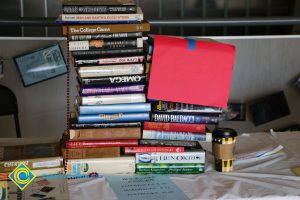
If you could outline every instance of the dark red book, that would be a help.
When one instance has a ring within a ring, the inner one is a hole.
[[[167,131],[184,132],[188,132],[201,133],[205,133],[206,131],[206,126],[203,124],[191,124],[175,123],[171,123],[153,122],[147,121],[145,122],[144,123],[144,130],[148,130],[163,131]]]
[[[140,146],[136,147],[125,147],[124,149],[124,153],[126,154],[143,153],[151,153],[158,152],[173,153],[177,153],[184,152],[184,147],[169,147],[151,146]]]
[[[104,147],[112,147],[131,146],[138,146],[138,140],[136,139],[126,139],[122,140],[100,140],[82,141],[66,141],[66,148],[87,148]]]

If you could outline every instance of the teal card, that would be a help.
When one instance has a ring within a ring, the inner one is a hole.
[[[106,175],[105,177],[108,182],[115,193],[119,200],[146,200],[150,199],[153,200],[190,200],[178,186],[166,175]]]

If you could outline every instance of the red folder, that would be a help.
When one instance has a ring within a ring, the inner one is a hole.
[[[235,52],[235,47],[232,45],[216,42],[177,38],[159,35],[155,35],[154,46],[148,92],[148,99],[194,104],[208,106],[227,107],[230,90],[230,84],[234,62]]]

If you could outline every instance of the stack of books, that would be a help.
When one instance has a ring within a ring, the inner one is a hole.
[[[64,0],[63,5],[63,13],[61,19],[64,24],[63,33],[69,38],[68,47],[74,60],[74,65],[76,69],[78,82],[78,94],[75,104],[75,117],[71,119],[69,132],[66,136],[66,141],[64,151],[66,173],[72,175],[78,175],[96,173],[100,174],[111,173],[135,173],[135,156],[122,156],[120,148],[126,146],[137,146],[141,135],[141,122],[149,119],[149,113],[151,109],[151,104],[146,102],[146,92],[148,77],[145,70],[145,62],[144,43],[147,39],[144,34],[150,30],[150,24],[144,21],[141,9],[137,7],[133,0],[93,0]]]
[[[16,145],[12,144],[9,146],[4,146],[0,147],[1,154],[0,159],[0,180],[7,180],[10,173],[14,171],[17,167],[21,162],[25,164],[37,177],[58,174],[63,174],[63,158],[61,152],[61,145],[59,141],[55,143],[35,144],[18,144]]]
[[[179,174],[192,174],[203,173],[205,170],[205,153],[202,149],[199,141],[211,142],[213,136],[207,130],[206,124],[217,124],[223,111],[222,108],[195,105],[162,101],[158,101],[151,99],[150,101],[152,106],[151,117],[150,121],[145,121],[143,125],[142,138],[139,142],[139,147],[125,147],[125,154],[136,154],[136,173]],[[153,38],[150,38],[147,46],[147,57],[146,62],[147,68],[150,72],[154,43]]]

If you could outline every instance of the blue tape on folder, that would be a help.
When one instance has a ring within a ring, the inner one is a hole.
[[[191,50],[195,50],[196,48],[196,43],[195,39],[188,38],[184,38],[188,41],[188,49]]]

